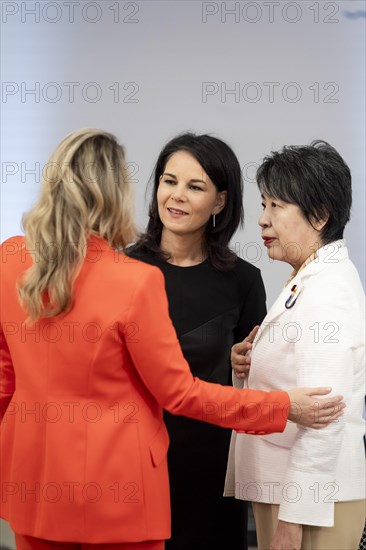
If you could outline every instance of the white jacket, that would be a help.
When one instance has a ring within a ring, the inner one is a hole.
[[[331,386],[334,394],[343,394],[347,407],[343,417],[326,428],[319,430],[301,428],[289,421],[284,433],[262,436],[233,433],[224,495],[246,500],[280,504],[279,519],[294,523],[322,526],[333,526],[334,502],[365,499],[365,463],[363,406],[365,391],[365,297],[357,271],[349,258],[347,249],[342,239],[319,249],[317,258],[300,271],[282,292],[262,323],[253,346],[250,372],[247,383],[248,387],[269,390],[305,387]],[[296,284],[295,304],[289,310],[284,305]],[[234,376],[234,386],[244,385]]]

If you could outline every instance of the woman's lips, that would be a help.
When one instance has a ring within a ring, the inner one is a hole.
[[[181,210],[172,208],[168,208],[168,211],[173,218],[179,218],[184,216],[188,214],[187,213]]]
[[[268,247],[269,246],[275,241],[275,238],[267,237],[263,237],[264,245]]]

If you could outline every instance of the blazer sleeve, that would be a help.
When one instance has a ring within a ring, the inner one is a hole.
[[[19,326],[14,326],[14,323],[6,323],[4,317],[4,308],[5,298],[9,292],[9,286],[4,283],[9,279],[5,275],[10,275],[13,268],[10,259],[14,258],[14,254],[18,253],[23,245],[24,241],[24,237],[16,236],[8,239],[0,244],[0,299],[1,303],[0,314],[0,421],[2,421],[9,404],[15,391],[15,374],[10,350],[7,342],[6,335],[13,331],[19,329]]]
[[[330,283],[320,292],[314,292],[311,296],[307,295],[301,304],[301,314],[298,318],[297,324],[295,350],[295,359],[297,386],[306,387],[331,386],[333,395],[342,394],[348,408],[351,404],[355,361],[354,350],[362,345],[363,338],[361,316],[360,305],[352,294],[347,291],[347,285],[340,286]],[[278,518],[288,522],[328,527],[334,525],[334,503],[337,499],[336,467],[342,443],[347,415],[347,407],[344,415],[324,429],[316,430],[300,427],[292,447],[283,485],[288,489],[283,492]]]
[[[0,420],[2,420],[15,390],[15,374],[9,348],[4,334],[3,327],[0,325]]]
[[[138,330],[137,341],[130,341],[124,333],[125,343],[134,364],[143,382],[161,406],[173,414],[182,415],[225,427],[255,433],[270,433],[284,430],[288,416],[289,398],[287,392],[266,392],[254,390],[240,390],[206,382],[192,376],[188,364],[184,358],[173,326],[168,313],[168,304],[164,286],[164,278],[159,269],[149,266],[143,273],[134,293],[121,330],[130,323],[134,323]]]

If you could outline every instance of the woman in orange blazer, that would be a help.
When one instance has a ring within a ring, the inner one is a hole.
[[[317,423],[313,416],[315,400],[311,394],[327,393],[327,388],[286,392],[243,391],[206,382],[193,378],[182,354],[169,317],[163,277],[158,269],[127,257],[120,251],[133,237],[131,190],[125,168],[124,151],[113,136],[99,130],[88,129],[73,133],[62,141],[50,159],[38,202],[24,219],[26,238],[15,237],[3,242],[1,253],[1,369],[0,386],[1,408],[1,517],[9,521],[15,533],[18,549],[140,549],[159,550],[170,535],[169,487],[166,456],[169,442],[161,409],[250,433],[264,434],[284,430],[288,418],[318,428],[342,413],[333,409],[341,398],[325,399]]]

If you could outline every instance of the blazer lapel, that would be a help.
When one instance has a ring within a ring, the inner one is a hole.
[[[296,307],[296,301],[302,290],[303,286],[301,278],[297,275],[290,282],[282,291],[276,301],[270,309],[263,321],[261,326],[265,326],[272,322],[278,317],[284,313],[288,309],[290,309],[290,304],[293,303],[292,307]],[[291,291],[295,287],[294,293]],[[285,307],[287,303],[288,307]],[[260,331],[256,334],[258,335]],[[256,338],[254,342],[258,339]]]
[[[266,326],[272,323],[288,309],[296,308],[296,302],[302,291],[307,278],[312,276],[327,267],[327,264],[337,263],[344,259],[348,258],[348,253],[344,240],[339,240],[323,247],[318,250],[318,257],[310,263],[296,275],[282,291],[262,322],[261,328],[258,332],[254,340],[253,345],[257,343],[265,331]],[[288,304],[288,301],[291,297],[293,287],[296,287],[292,299]],[[292,307],[285,307],[289,306],[293,303]]]

